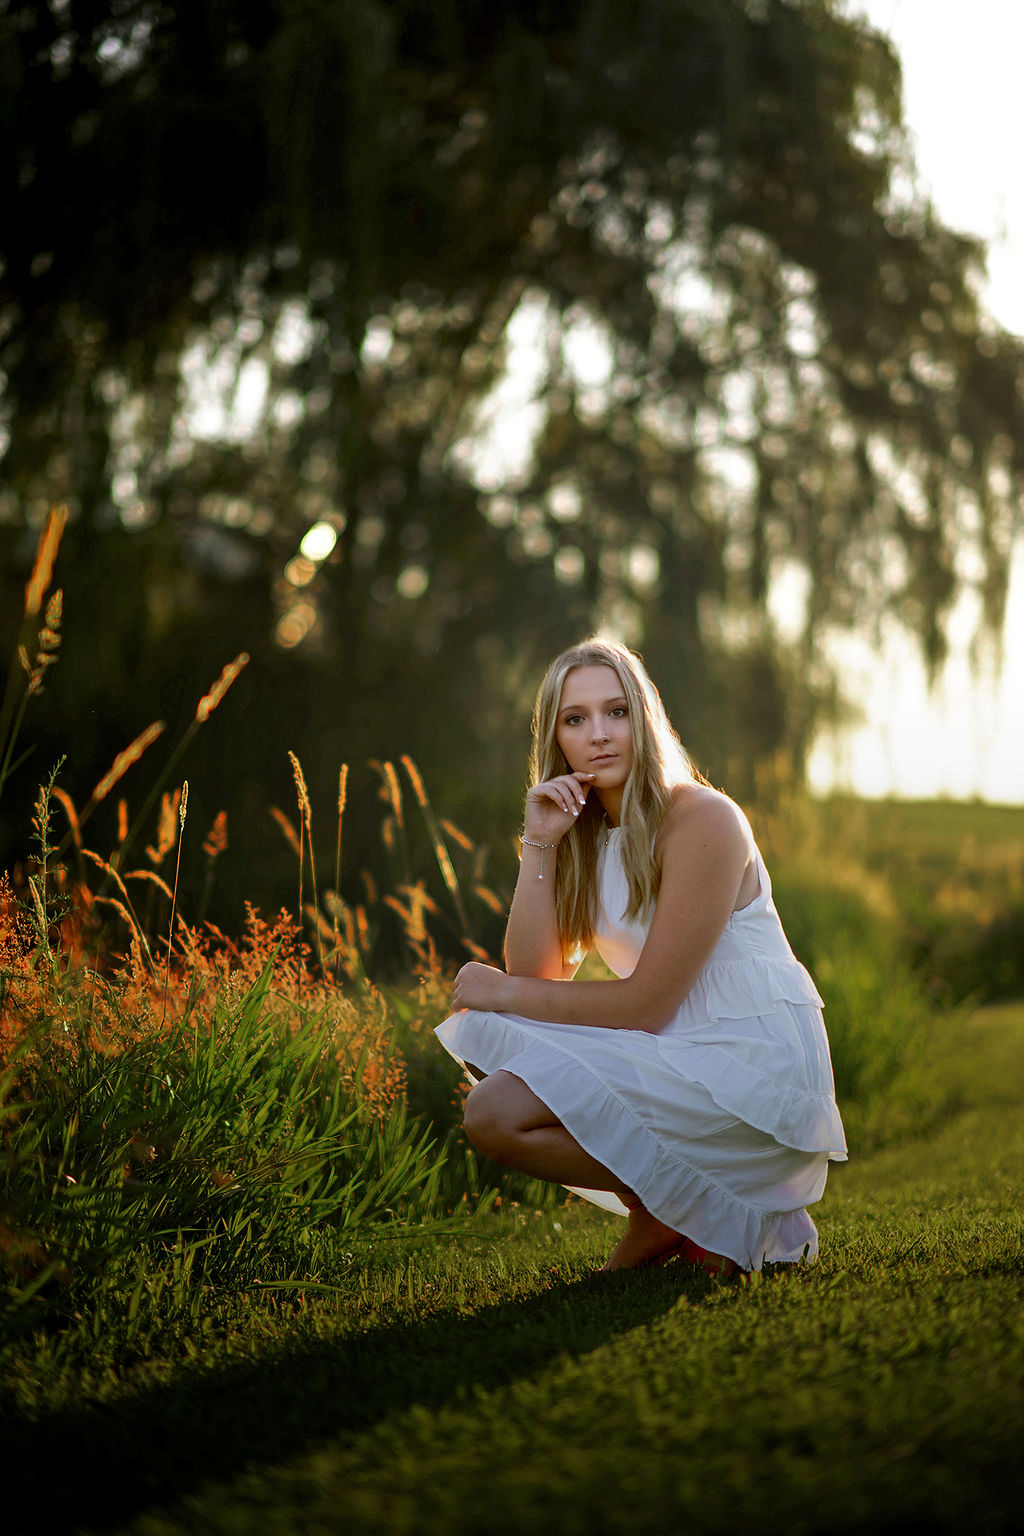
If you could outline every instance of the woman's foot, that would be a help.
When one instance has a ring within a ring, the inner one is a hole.
[[[633,1269],[652,1264],[663,1254],[669,1252],[682,1241],[682,1235],[658,1220],[641,1204],[630,1207],[626,1231],[602,1269],[602,1273],[620,1269]]]
[[[640,1204],[630,1207],[626,1232],[600,1272],[650,1267],[677,1255],[692,1263],[697,1262],[711,1272],[729,1274],[736,1266],[727,1258],[695,1247],[681,1233],[659,1221]],[[703,1255],[701,1259],[694,1259],[697,1254]]]

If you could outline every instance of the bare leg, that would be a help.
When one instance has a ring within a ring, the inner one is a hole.
[[[540,1179],[583,1188],[612,1191],[631,1206],[627,1230],[603,1269],[637,1268],[650,1263],[679,1243],[681,1234],[658,1220],[640,1204],[634,1204],[636,1197],[611,1171],[583,1149],[539,1097],[511,1072],[499,1071],[478,1082],[466,1100],[464,1126],[472,1145],[496,1162]]]
[[[465,1105],[465,1131],[472,1144],[495,1162],[543,1180],[587,1188],[606,1190],[632,1198],[632,1194],[610,1170],[584,1150],[540,1099],[513,1073],[501,1070],[488,1076],[471,1090]]]

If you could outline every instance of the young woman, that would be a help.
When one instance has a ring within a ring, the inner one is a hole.
[[[567,1186],[628,1218],[626,1231],[604,1268],[637,1268],[677,1257],[723,1273],[817,1255],[817,1231],[805,1208],[823,1193],[828,1163],[846,1155],[819,995],[787,942],[772,900],[770,880],[743,812],[694,772],[639,659],[620,644],[597,637],[555,658],[537,697],[520,871],[507,927],[504,971],[474,961],[459,971],[452,999],[457,1011],[436,1032],[475,1084],[467,1098],[464,1127],[471,1144],[502,1165]],[[568,983],[589,948],[595,947],[618,979]]]

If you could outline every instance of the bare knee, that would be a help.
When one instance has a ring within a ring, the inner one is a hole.
[[[470,1092],[465,1102],[463,1123],[466,1137],[475,1149],[500,1164],[509,1148],[510,1128],[502,1111],[501,1095],[490,1091],[491,1078],[487,1078],[476,1085]]]
[[[473,1146],[496,1162],[512,1167],[520,1167],[525,1144],[532,1138],[530,1134],[556,1123],[550,1109],[527,1085],[512,1072],[499,1070],[476,1085],[467,1097],[464,1118],[466,1135]]]

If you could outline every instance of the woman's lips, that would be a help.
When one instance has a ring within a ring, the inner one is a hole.
[[[599,766],[606,764],[616,759],[617,754],[605,754],[591,759],[591,764]]]

